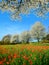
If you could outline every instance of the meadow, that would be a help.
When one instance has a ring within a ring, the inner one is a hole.
[[[49,65],[49,44],[48,43],[46,44],[42,44],[38,43],[40,44],[36,43],[38,44],[34,43],[29,43],[31,44],[23,44],[9,45],[0,45],[0,65]]]

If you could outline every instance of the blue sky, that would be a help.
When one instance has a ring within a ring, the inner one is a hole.
[[[1,40],[3,36],[9,34],[14,34],[24,32],[22,31],[30,30],[31,27],[35,22],[40,21],[46,28],[47,29],[49,25],[49,18],[43,19],[39,17],[38,17],[35,15],[31,13],[27,16],[25,15],[21,15],[22,19],[21,21],[17,20],[15,21],[10,19],[10,17],[9,13],[5,12],[3,14],[0,10],[0,38]]]

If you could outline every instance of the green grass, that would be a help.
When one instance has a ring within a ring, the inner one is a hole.
[[[41,43],[33,42],[35,43],[31,43],[29,44],[40,46],[49,46],[49,43]]]

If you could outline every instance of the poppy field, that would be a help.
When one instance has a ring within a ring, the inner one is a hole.
[[[19,44],[15,45],[0,45],[0,65],[49,65],[49,46],[47,45],[40,45],[26,44]]]

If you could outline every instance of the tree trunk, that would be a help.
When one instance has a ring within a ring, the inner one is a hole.
[[[27,43],[29,43],[29,39],[27,39]]]
[[[27,45],[29,42],[30,41],[27,41]]]
[[[38,38],[37,39],[39,44],[40,39]]]

